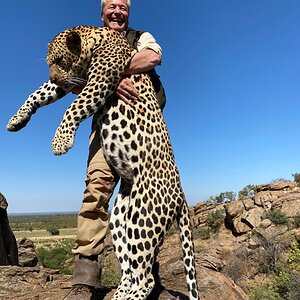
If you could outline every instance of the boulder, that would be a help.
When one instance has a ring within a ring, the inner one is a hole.
[[[239,287],[227,276],[219,271],[223,270],[224,264],[217,255],[213,255],[210,253],[196,253],[196,262],[197,276],[199,284],[199,290],[201,299],[214,300],[248,300],[249,298],[240,287]],[[189,299],[185,296],[189,294],[188,293],[186,285],[186,281],[183,262],[181,258],[182,256],[182,252],[179,239],[179,236],[174,235],[166,239],[166,240],[162,247],[158,256],[158,260],[160,265],[160,274],[163,285],[172,292],[172,294],[180,299]]]
[[[257,207],[250,210],[246,213],[245,217],[242,218],[242,221],[248,225],[251,229],[255,228],[259,226],[261,222],[261,218],[262,214],[264,211],[264,209],[260,207]]]
[[[25,267],[33,267],[37,266],[38,262],[38,259],[35,250],[34,242],[27,238],[22,238],[18,243],[19,261],[19,265]]]
[[[247,224],[244,222],[242,217],[240,216],[235,218],[234,217],[232,224],[232,231],[235,233],[240,234],[244,234],[250,231],[251,231],[252,228]]]
[[[246,210],[248,211],[256,206],[255,205],[255,204],[253,199],[251,198],[245,198],[241,200]]]
[[[257,192],[266,191],[281,191],[287,189],[289,190],[290,189],[297,187],[297,183],[290,181],[286,180],[281,180],[279,181],[274,182],[267,184],[265,184],[257,185],[256,190],[257,188]]]
[[[9,225],[9,222],[7,214],[7,210],[8,204],[6,199],[2,193],[0,193],[0,265],[17,265],[18,263],[18,252],[16,240],[14,235]]]
[[[225,205],[226,212],[230,219],[233,219],[237,217],[242,215],[245,209],[244,205],[242,201],[234,201],[236,202],[231,202]]]

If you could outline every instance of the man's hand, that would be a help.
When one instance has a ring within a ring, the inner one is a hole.
[[[139,94],[130,78],[126,77],[125,77],[121,79],[118,86],[116,90],[116,93],[117,97],[123,101],[128,104],[132,104],[136,102],[138,99]]]

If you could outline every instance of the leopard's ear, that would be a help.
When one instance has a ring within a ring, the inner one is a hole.
[[[66,43],[67,47],[71,52],[76,54],[80,54],[81,50],[81,39],[80,35],[76,32],[75,31],[71,31],[67,36],[66,39]]]

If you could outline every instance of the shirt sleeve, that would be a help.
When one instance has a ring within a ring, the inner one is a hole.
[[[137,43],[137,48],[138,52],[139,52],[146,49],[150,49],[157,53],[160,57],[161,60],[162,54],[162,50],[160,46],[156,41],[154,37],[148,32],[143,32],[140,37]]]

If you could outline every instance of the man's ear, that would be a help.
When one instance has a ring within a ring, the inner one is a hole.
[[[67,47],[71,52],[76,54],[80,54],[81,50],[81,39],[80,35],[76,32],[75,31],[71,31],[67,36],[66,39],[66,43]]]

